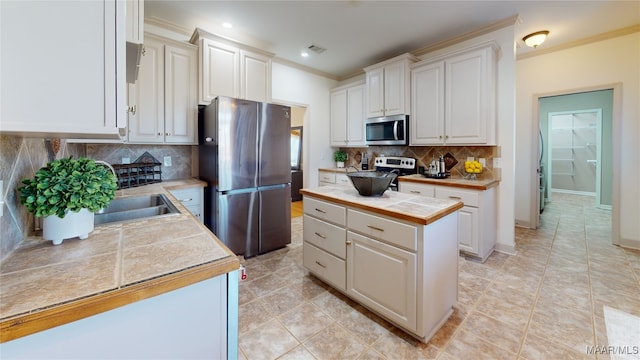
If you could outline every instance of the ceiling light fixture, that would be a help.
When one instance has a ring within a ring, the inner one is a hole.
[[[301,52],[301,56],[303,57],[307,57],[310,55],[306,52]]]
[[[234,26],[230,23],[228,22],[224,22],[226,23],[223,23],[223,27],[229,29],[230,29]]]
[[[544,42],[549,33],[549,31],[544,30],[542,31],[538,31],[530,34],[523,37],[523,40],[527,46],[535,48],[540,45]]]

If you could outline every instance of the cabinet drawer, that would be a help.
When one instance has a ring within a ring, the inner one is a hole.
[[[192,188],[181,189],[175,190],[170,190],[171,194],[179,200],[186,207],[194,205],[199,205],[202,201],[201,202],[202,194],[201,196],[202,191],[202,187],[194,187]]]
[[[335,177],[335,183],[339,185],[352,184],[350,179],[349,179],[347,175],[343,174],[336,174]]]
[[[388,243],[413,251],[417,251],[417,227],[402,223],[385,218],[354,210],[349,209],[348,214],[348,228],[371,237],[377,238],[383,240]]]
[[[435,197],[435,187],[430,185],[403,182],[399,182],[399,191],[403,193],[412,194],[430,197]]]
[[[346,262],[306,242],[303,245],[303,264],[310,272],[331,284],[338,289],[342,291],[346,291]]]
[[[318,181],[321,182],[335,184],[336,182],[336,174],[332,173],[324,172],[319,172],[319,176]]]
[[[435,193],[435,197],[442,199],[450,199],[464,202],[464,206],[468,206],[479,207],[479,193],[474,191],[454,189],[454,188],[443,187],[443,188],[437,187]]]
[[[345,226],[346,224],[346,211],[345,207],[329,203],[312,198],[305,197],[303,203],[304,213],[320,219],[334,223],[338,225]]]
[[[346,253],[346,247],[345,243],[346,237],[346,229],[325,222],[312,217],[308,215],[304,215],[303,224],[303,240],[316,246],[321,249],[326,251],[342,259],[345,259]]]

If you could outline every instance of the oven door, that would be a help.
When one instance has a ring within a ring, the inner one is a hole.
[[[408,115],[397,115],[397,116],[374,118],[367,119],[365,126],[366,128],[366,143],[369,145],[408,145],[407,127]]]

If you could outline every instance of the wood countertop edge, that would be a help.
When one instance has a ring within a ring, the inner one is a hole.
[[[443,217],[463,208],[464,204],[462,202],[458,202],[454,205],[440,211],[434,213],[427,217],[421,217],[398,211],[385,209],[357,203],[346,200],[312,192],[301,189],[300,192],[304,195],[317,198],[339,204],[355,208],[372,212],[378,214],[423,225],[428,225],[438,220]]]
[[[239,269],[241,264],[235,255],[224,258],[145,281],[55,306],[31,313],[16,316],[0,322],[0,343],[2,343],[85,318],[175,290]]]
[[[498,185],[500,180],[492,180],[488,183],[481,185],[479,184],[477,185],[465,183],[445,182],[441,180],[436,179],[420,178],[402,177],[398,177],[398,181],[401,182],[426,183],[434,185],[453,187],[464,188],[476,190],[487,190]]]

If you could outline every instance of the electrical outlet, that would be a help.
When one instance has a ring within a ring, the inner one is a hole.
[[[494,158],[493,161],[493,168],[501,168],[501,158]]]
[[[486,167],[486,159],[484,158],[479,158],[479,160],[478,160],[480,164],[484,167]]]
[[[172,161],[171,156],[164,156],[164,166],[167,167],[171,167],[172,165]]]

